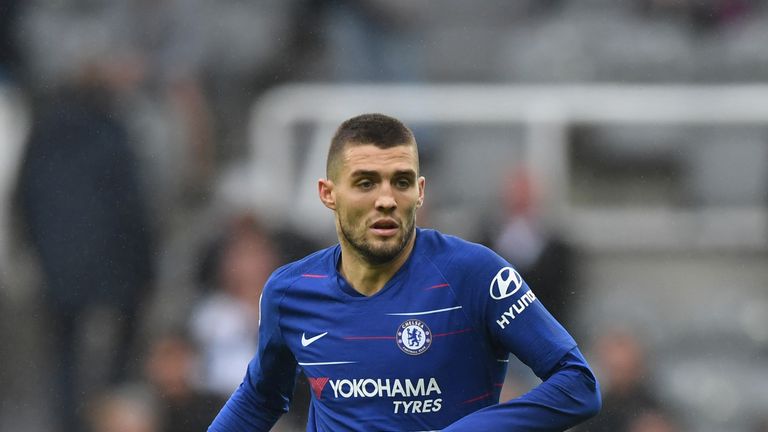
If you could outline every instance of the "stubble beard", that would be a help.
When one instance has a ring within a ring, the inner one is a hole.
[[[356,236],[352,227],[345,225],[340,218],[339,223],[340,231],[346,241],[354,250],[357,254],[370,264],[377,265],[388,263],[400,255],[415,233],[415,210],[406,220],[401,240],[390,246],[389,245],[375,246],[369,242],[366,236],[368,228],[367,225],[362,233]]]

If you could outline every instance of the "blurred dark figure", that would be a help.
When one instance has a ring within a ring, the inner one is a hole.
[[[79,430],[78,411],[84,389],[77,377],[84,369],[77,367],[84,339],[83,316],[96,309],[104,309],[113,314],[116,325],[106,379],[114,383],[122,381],[127,375],[139,308],[151,284],[153,273],[150,230],[145,210],[144,191],[139,188],[131,141],[113,104],[116,93],[134,83],[140,71],[129,61],[110,59],[87,64],[70,86],[41,101],[34,116],[32,129],[18,184],[20,205],[30,241],[38,256],[44,279],[44,299],[49,312],[55,379],[53,394],[63,431],[70,432]]]
[[[154,222],[167,231],[172,229],[177,216],[183,217],[203,203],[215,174],[214,153],[214,126],[203,83],[207,20],[218,15],[207,10],[208,2],[200,0],[155,0],[115,1],[66,0],[62,1],[32,1],[25,7],[16,33],[21,45],[27,80],[34,91],[43,92],[60,85],[92,58],[102,58],[120,53],[134,57],[134,64],[141,64],[142,73],[130,92],[121,96],[120,105],[125,108],[124,121],[133,135],[141,137],[134,150],[142,168],[142,178],[150,195],[150,205],[156,210]]]
[[[16,25],[20,12],[22,4],[22,0],[0,0],[0,84],[4,81],[16,81],[17,77],[20,59],[20,55],[15,36]]]
[[[89,432],[162,432],[159,428],[159,418],[152,399],[144,389],[125,386],[113,389],[94,400],[88,416]]]
[[[578,430],[584,432],[624,432],[651,431],[666,432],[675,430],[666,416],[662,414],[662,403],[649,386],[644,349],[635,335],[625,330],[614,330],[600,337],[595,346],[597,357],[597,368],[603,394],[603,407],[600,414],[583,425]],[[668,430],[663,427],[669,423]]]
[[[159,400],[158,408],[161,416],[161,425],[158,432],[204,432],[226,400],[212,393],[202,391],[195,387],[194,378],[197,373],[197,352],[190,339],[180,333],[172,333],[159,338],[151,345],[146,364],[146,375],[157,393]]]
[[[570,324],[572,310],[576,299],[575,290],[577,285],[573,250],[569,243],[556,232],[543,225],[539,212],[539,192],[530,175],[525,169],[518,169],[504,179],[502,194],[505,212],[501,221],[485,224],[488,230],[481,242],[495,250],[515,267],[534,291],[539,299],[558,321],[566,325]]]

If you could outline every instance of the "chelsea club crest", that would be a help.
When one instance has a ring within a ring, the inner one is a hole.
[[[411,319],[402,323],[399,327],[395,338],[398,346],[402,351],[409,355],[419,355],[425,352],[431,346],[432,340],[432,333],[428,326],[422,321],[415,319]]]

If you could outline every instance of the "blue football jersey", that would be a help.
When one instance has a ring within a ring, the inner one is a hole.
[[[208,430],[214,432],[267,431],[288,407],[297,372],[301,369],[310,382],[312,396],[307,431],[313,431],[562,430],[595,413],[599,406],[597,382],[568,332],[549,314],[519,274],[509,263],[487,248],[433,230],[417,229],[414,249],[406,262],[378,293],[366,297],[354,290],[338,272],[341,250],[339,244],[278,269],[267,282],[262,296],[259,347],[244,379]],[[517,359],[529,366],[544,382],[525,396],[499,404],[499,397],[508,362]]]

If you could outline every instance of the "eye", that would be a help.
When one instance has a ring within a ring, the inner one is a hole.
[[[408,189],[411,185],[411,181],[405,178],[400,178],[396,180],[396,187],[400,189]]]
[[[358,181],[356,184],[357,187],[363,190],[369,190],[373,188],[374,184],[371,180],[365,179]]]

